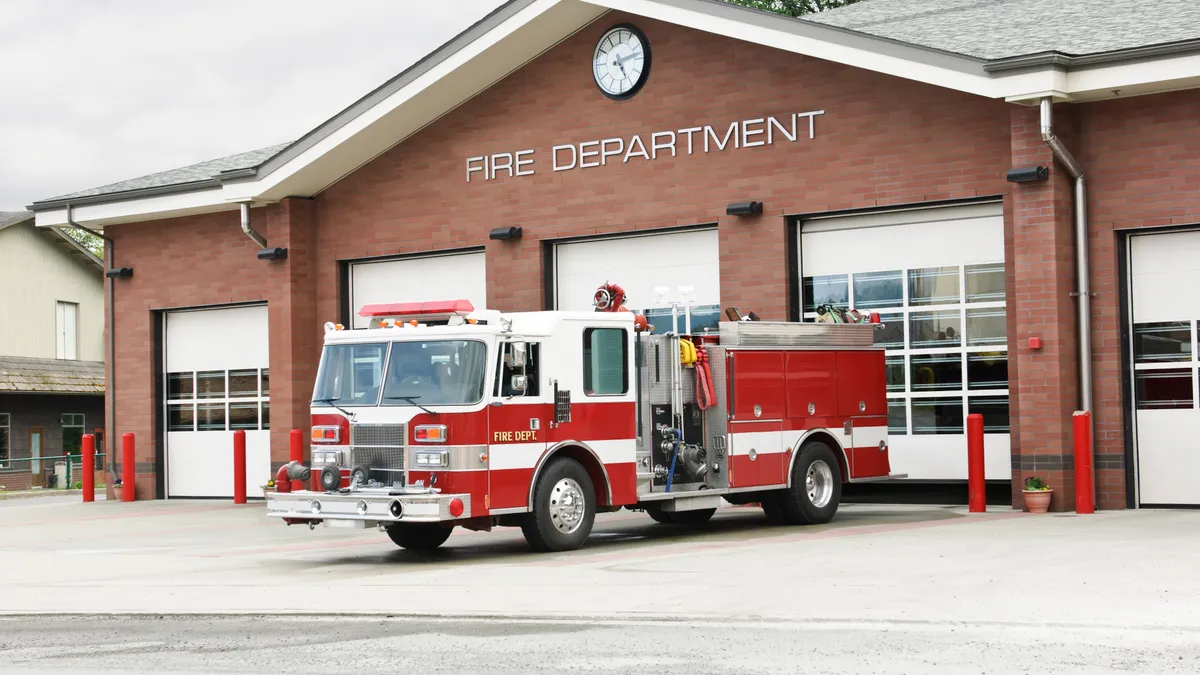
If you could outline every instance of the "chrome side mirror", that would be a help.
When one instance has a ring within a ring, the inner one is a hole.
[[[527,363],[527,344],[523,342],[515,342],[510,343],[506,357],[506,365],[512,369],[524,369]]]
[[[525,394],[528,388],[528,379],[526,375],[515,375],[511,377],[510,386],[514,393]]]

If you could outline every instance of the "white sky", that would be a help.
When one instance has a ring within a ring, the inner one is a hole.
[[[295,139],[398,73],[494,9],[502,0],[217,0],[0,0],[0,211],[22,209],[33,201]]]

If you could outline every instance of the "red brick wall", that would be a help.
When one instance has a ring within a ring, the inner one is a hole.
[[[1131,228],[1200,225],[1200,114],[1200,92],[1192,91],[1080,105],[1084,149],[1078,154],[1088,176],[1093,305],[1092,330],[1093,342],[1094,398],[1098,493],[1100,508],[1121,508],[1126,502],[1121,378],[1120,283],[1117,267],[1117,231]]]
[[[488,244],[489,306],[518,310],[542,309],[542,239],[719,222],[722,249],[721,283],[723,302],[774,319],[787,317],[785,215],[1006,193],[1003,174],[1008,164],[1008,110],[1004,104],[648,20],[636,19],[652,43],[654,59],[647,86],[631,100],[616,103],[603,97],[592,82],[589,65],[595,42],[608,26],[626,18],[615,15],[588,28],[326,191],[318,200],[320,254],[327,260]],[[651,132],[824,109],[816,121],[816,137],[762,147],[670,157],[554,173],[550,168],[551,145],[641,134],[647,143]],[[535,148],[534,176],[465,181],[466,157]],[[319,315],[337,316],[336,265],[320,265]],[[766,203],[761,219],[726,218],[726,203],[750,199]],[[523,226],[522,240],[487,244],[487,233],[492,227]]]

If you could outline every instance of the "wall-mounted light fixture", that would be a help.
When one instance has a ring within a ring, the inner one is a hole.
[[[762,202],[755,201],[732,203],[727,205],[726,214],[736,216],[757,215],[762,213],[763,206]]]
[[[286,259],[288,254],[288,248],[266,248],[258,251],[257,256],[259,260],[279,260]]]
[[[492,229],[488,237],[493,240],[502,240],[519,239],[522,235],[522,228],[515,226],[513,227],[504,227]]]
[[[1009,169],[1006,178],[1008,182],[1017,183],[1036,182],[1048,180],[1049,174],[1049,170],[1046,166],[1037,166]]]
[[[105,273],[106,278],[128,278],[133,276],[133,268],[124,267],[120,268],[109,269]]]

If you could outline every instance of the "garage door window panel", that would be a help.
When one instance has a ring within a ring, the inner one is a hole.
[[[909,270],[909,303],[914,306],[958,303],[960,299],[960,269],[956,267],[939,267]]]
[[[168,431],[175,432],[186,432],[195,431],[195,404],[189,404],[179,405],[173,404],[168,406],[167,412],[168,422]]]
[[[1141,410],[1190,409],[1194,407],[1193,378],[1193,369],[1173,368],[1169,369],[1150,369],[1138,371],[1135,375],[1135,385],[1137,401],[1137,408]]]
[[[919,435],[964,434],[963,402],[961,398],[942,398],[913,398],[912,403],[913,433]]]
[[[229,428],[232,430],[257,430],[259,427],[259,403],[230,402],[229,407]]]
[[[968,390],[1005,390],[1009,387],[1008,372],[1008,360],[1006,352],[974,352],[967,355]]]
[[[913,312],[910,317],[911,348],[918,349],[956,347],[961,345],[961,319],[959,311],[937,311],[935,312]]]
[[[10,417],[8,413],[0,413],[0,468],[7,468],[10,457]]]
[[[911,363],[911,371],[912,391],[916,392],[929,391],[962,391],[962,356],[958,352],[949,354],[915,354],[910,357]]]
[[[970,303],[991,302],[1002,302],[1006,301],[1005,290],[1005,279],[1004,266],[1001,262],[992,264],[970,265],[965,266],[966,294],[966,301]]]
[[[1190,322],[1155,322],[1135,325],[1133,331],[1135,363],[1187,362],[1192,360],[1192,331]]]
[[[985,433],[1010,433],[1010,423],[1009,400],[1008,396],[994,397],[973,397],[969,399],[968,408],[970,414],[982,414]]]
[[[226,371],[203,371],[196,374],[196,382],[197,398],[203,399],[226,398]]]
[[[853,275],[854,305],[857,310],[870,310],[903,306],[903,282],[904,276],[901,270],[879,272],[857,273]]]
[[[804,291],[804,312],[815,312],[817,307],[824,305],[830,305],[840,309],[846,309],[850,307],[849,289],[849,275],[823,275],[811,277],[805,277],[803,281]]]

